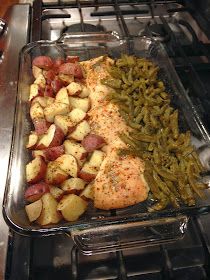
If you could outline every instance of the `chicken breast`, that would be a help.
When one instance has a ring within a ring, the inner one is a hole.
[[[89,118],[89,122],[91,129],[92,132],[103,137],[108,145],[111,145],[115,140],[119,138],[119,133],[125,132],[129,129],[122,118],[119,113],[118,107],[114,104],[110,103],[105,103],[104,105],[91,109],[88,114]]]
[[[120,157],[118,156],[116,147],[114,147],[109,151],[108,151],[107,155],[101,166],[100,170],[97,175],[94,182],[94,206],[97,208],[107,210],[127,207],[143,201],[147,198],[148,194],[148,188],[143,176],[144,164],[139,158],[130,156]]]
[[[110,88],[100,84],[100,80],[105,77],[108,77],[107,67],[110,62],[105,59],[98,58],[84,63],[86,72],[86,77],[87,85],[90,90],[91,109],[88,113],[88,121],[90,125],[92,133],[99,135],[104,138],[107,144],[102,150],[106,152],[106,156],[95,179],[93,184],[94,192],[94,206],[97,208],[107,210],[127,207],[143,201],[148,197],[148,188],[143,176],[144,168],[144,163],[139,158],[131,156],[118,157],[118,148],[126,148],[126,144],[120,140],[119,135],[121,133],[127,133],[130,129],[126,124],[119,112],[118,106],[112,103],[108,102],[106,97],[110,92]]]

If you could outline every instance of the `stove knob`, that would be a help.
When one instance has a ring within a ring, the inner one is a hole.
[[[7,24],[6,23],[3,19],[0,18],[0,36],[2,36],[6,29]]]

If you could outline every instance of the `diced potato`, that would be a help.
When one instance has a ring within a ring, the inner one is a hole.
[[[47,167],[45,162],[42,156],[36,156],[35,158],[26,165],[26,179],[28,183],[36,183],[43,179],[46,173],[46,171]]]
[[[82,88],[80,84],[75,82],[71,82],[73,83],[70,83],[67,87],[68,94],[71,96],[76,95],[78,95],[82,90]]]
[[[42,209],[42,200],[40,199],[30,204],[25,206],[25,210],[27,214],[29,221],[32,222],[38,219],[41,213]]]
[[[67,136],[67,138],[71,138],[78,141],[82,141],[83,140],[85,136],[89,134],[91,130],[89,125],[87,121],[85,120],[83,121],[77,125],[76,129],[71,133]]]
[[[76,158],[74,156],[67,154],[63,154],[65,155],[62,155],[55,160],[55,162],[59,165],[60,169],[61,169],[69,175],[73,177],[77,177],[78,171],[79,171],[79,167]]]
[[[80,197],[85,200],[90,200],[88,199],[93,200],[94,198],[94,188],[92,183],[89,183],[85,188],[80,194]]]
[[[40,68],[34,65],[32,67],[32,72],[35,79],[37,79],[39,75],[43,73],[43,70]]]
[[[84,98],[88,97],[90,93],[90,89],[85,86],[81,89],[83,90],[81,92],[78,96],[78,97],[83,98]]]
[[[95,150],[92,154],[90,160],[89,159],[89,164],[94,167],[96,167],[96,168],[98,171],[105,157],[105,153],[99,150]]]
[[[98,172],[98,168],[95,167],[90,165],[89,162],[86,162],[82,168],[79,172],[78,177],[86,181],[86,182],[90,182],[95,179],[96,176]]]
[[[87,155],[87,153],[83,146],[79,143],[75,142],[71,140],[65,140],[64,143],[65,153],[74,156],[77,160],[80,166],[81,166],[85,159],[86,159]]]
[[[31,149],[35,148],[36,144],[38,140],[38,135],[36,133],[32,132],[29,136],[28,139],[28,143],[27,141],[26,147],[27,149]]]
[[[64,82],[69,84],[74,81],[74,76],[72,75],[68,75],[61,73],[59,73],[59,79]]]
[[[64,196],[58,204],[57,209],[57,210],[61,211],[62,214],[65,220],[70,221],[75,221],[86,211],[87,207],[87,202],[85,201],[80,197],[74,194],[71,194]]]
[[[54,119],[54,123],[59,127],[60,127],[65,135],[69,132],[74,130],[75,125],[76,125],[72,120],[70,116],[66,115],[56,115]]]
[[[52,124],[48,129],[46,133],[44,134],[43,135],[38,142],[36,147],[38,148],[36,149],[44,149],[61,145],[63,141],[64,137],[64,134],[60,127],[59,127],[54,124]]]
[[[43,206],[42,209],[41,214],[37,220],[37,223],[41,225],[46,225],[54,223],[55,224],[59,222],[62,218],[61,214],[60,214],[57,210],[58,203],[51,193],[47,193],[43,195],[41,199],[42,201]]]
[[[46,106],[44,109],[44,114],[47,121],[52,123],[54,121],[54,117],[57,115],[64,115],[69,113],[70,111],[70,106],[67,104],[59,102],[55,102],[51,104]]]
[[[78,123],[85,119],[86,115],[86,113],[82,110],[78,108],[76,108],[72,110],[69,114],[70,117],[72,121],[73,122],[77,124]]]
[[[33,102],[30,108],[30,116],[32,120],[37,119],[44,118],[44,111],[42,107],[39,102]]]
[[[90,102],[89,98],[86,98],[72,97],[70,95],[69,99],[70,103],[73,108],[78,108],[84,111],[85,112],[87,112],[89,110],[90,106]]]
[[[61,186],[62,190],[66,193],[78,193],[78,192],[83,190],[86,184],[87,183],[83,180],[79,178],[71,178],[69,179],[64,181]]]
[[[68,105],[70,104],[69,101],[68,93],[66,88],[64,87],[60,89],[56,95],[56,102],[60,102]]]
[[[42,88],[44,88],[46,84],[46,81],[43,75],[44,74],[39,74],[34,82],[34,84],[36,84],[40,86]]]
[[[36,84],[31,84],[30,88],[29,101],[30,101],[35,97],[39,95],[39,86]]]
[[[64,193],[65,192],[61,189],[55,186],[50,186],[50,192],[57,201],[58,201],[63,197]]]
[[[48,163],[47,168],[45,179],[45,180],[48,184],[57,185],[61,184],[63,182],[68,178],[68,174],[62,170],[59,166],[59,163],[53,161]]]

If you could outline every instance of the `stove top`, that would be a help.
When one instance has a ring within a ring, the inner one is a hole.
[[[35,0],[31,11],[30,41],[42,39],[57,40],[63,32],[105,32],[116,31],[121,36],[129,38],[142,35],[151,36],[163,43],[180,78],[189,95],[194,106],[199,113],[208,130],[210,131],[210,85],[209,81],[210,65],[209,61],[210,51],[209,6],[205,6],[205,1],[200,1],[201,5],[196,4],[196,11],[190,0],[185,5],[183,1],[106,1],[102,0],[70,1],[49,0],[41,1]],[[9,236],[5,278],[10,280],[19,279],[23,280],[34,279],[80,279],[142,279],[146,280],[161,279],[197,279],[210,279],[210,229],[209,224],[210,214],[203,216],[191,217],[187,232],[182,240],[173,243],[139,248],[131,251],[123,251],[87,256],[81,254],[68,236],[52,236],[44,238],[35,238],[23,237],[11,232]]]

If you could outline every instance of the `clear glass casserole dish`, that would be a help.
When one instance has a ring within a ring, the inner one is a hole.
[[[210,209],[210,194],[208,188],[205,192],[207,198],[203,200],[197,199],[196,206],[190,207],[183,206],[178,209],[171,208],[151,213],[147,211],[149,200],[124,209],[108,211],[98,210],[90,206],[88,210],[77,222],[62,222],[56,225],[50,225],[42,227],[36,224],[30,224],[24,210],[25,203],[24,198],[24,192],[26,187],[25,176],[25,167],[30,158],[30,154],[25,147],[28,135],[32,129],[32,125],[29,115],[28,97],[30,84],[33,82],[32,69],[31,65],[33,58],[39,55],[46,55],[54,58],[69,55],[79,55],[80,61],[106,54],[116,59],[123,53],[131,54],[141,57],[146,57],[158,64],[160,71],[160,79],[165,83],[167,91],[172,95],[172,101],[179,110],[181,117],[180,124],[183,129],[191,129],[192,141],[200,153],[202,162],[208,170],[208,164],[209,158],[205,156],[209,151],[210,136],[204,126],[181,83],[162,45],[149,38],[143,37],[134,38],[130,40],[119,38],[116,33],[109,34],[99,33],[97,34],[65,34],[57,41],[40,41],[28,44],[23,49],[20,55],[20,62],[18,88],[10,161],[3,205],[3,214],[8,225],[15,231],[23,235],[42,236],[65,233],[70,234],[79,248],[86,254],[99,253],[118,249],[145,246],[156,243],[171,241],[182,237],[186,229],[188,217],[190,215],[207,213]]]

